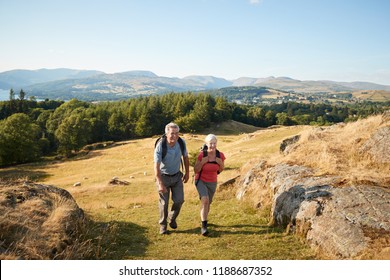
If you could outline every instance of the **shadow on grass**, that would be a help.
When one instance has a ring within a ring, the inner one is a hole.
[[[37,181],[45,179],[51,176],[47,173],[43,171],[39,171],[33,170],[29,168],[19,167],[12,167],[14,168],[0,169],[0,178],[4,180],[21,180],[19,179],[25,180],[25,179],[33,181]]]
[[[93,252],[90,259],[111,260],[136,259],[145,255],[146,249],[149,243],[145,235],[147,229],[136,224],[127,222],[112,221],[107,223],[105,222],[95,222],[89,221],[89,232],[87,237],[92,241]]]
[[[208,225],[209,233],[208,237],[215,238],[220,237],[223,235],[244,235],[263,234],[278,233],[282,233],[285,231],[281,228],[271,226],[259,225],[253,225],[245,224],[226,226],[214,224],[211,223]],[[201,227],[191,229],[183,230],[177,230],[171,232],[173,233],[197,234],[201,233]]]
[[[248,224],[232,225],[226,226],[214,224],[209,224],[209,230],[210,232],[209,237],[219,237],[223,235],[245,235],[264,234],[268,234],[277,232],[281,231],[279,229],[271,226],[261,225],[252,225]]]

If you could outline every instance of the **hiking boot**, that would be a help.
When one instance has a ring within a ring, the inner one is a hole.
[[[208,233],[207,226],[208,224],[207,219],[206,221],[202,221],[201,232],[201,233],[203,236],[207,236],[209,232]]]
[[[171,220],[173,221],[170,221],[169,225],[172,229],[176,229],[177,228],[177,224],[175,220]]]
[[[160,234],[165,235],[163,234],[168,234],[167,227],[165,226],[160,226]]]
[[[208,229],[207,228],[207,227],[202,226],[201,229],[201,233],[203,236],[207,236],[209,233]]]

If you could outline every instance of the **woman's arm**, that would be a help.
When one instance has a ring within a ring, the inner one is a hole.
[[[204,164],[206,164],[208,161],[208,156],[205,157],[203,157],[200,161],[199,158],[197,160],[194,167],[194,171],[195,173],[199,173],[201,170]]]
[[[219,173],[223,171],[224,169],[224,161],[220,158],[216,158],[216,162],[217,162],[219,166],[219,170],[218,171]]]

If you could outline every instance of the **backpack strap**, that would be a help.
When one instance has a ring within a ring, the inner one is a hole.
[[[180,136],[178,139],[179,146],[180,144],[181,153],[182,157],[181,155],[181,168],[183,171],[184,174],[184,166],[183,162],[184,154],[184,142],[182,138]]]
[[[201,149],[203,152],[203,157],[206,157],[207,155],[208,154],[206,148],[205,150],[203,145]],[[197,186],[198,183],[200,179],[203,168],[203,166],[199,173],[198,179],[196,180],[195,185]],[[220,152],[217,148],[216,153],[216,157],[221,158],[220,153]],[[214,164],[219,164],[215,161],[211,162],[209,162],[207,163]],[[218,170],[217,174],[221,173]]]
[[[167,148],[168,150],[167,144],[168,146],[167,141],[166,134],[163,134],[162,136],[158,138],[155,142],[155,148],[159,142],[161,142],[162,148],[162,160],[164,159],[167,153]],[[184,155],[185,145],[183,140],[180,136],[178,139],[178,141],[182,155],[181,160],[181,166],[182,170],[184,170],[182,157],[184,157]]]
[[[178,139],[179,146],[180,145],[182,155],[184,158],[184,151],[185,147],[184,146],[184,142],[182,138],[180,136]]]
[[[205,144],[201,147],[201,151],[203,151],[203,157],[206,157],[208,155],[207,146]],[[220,152],[217,148],[216,152],[216,156],[217,158],[221,158],[220,153]]]
[[[162,148],[162,158],[163,160],[167,153],[167,141],[166,136],[164,133],[162,136],[158,138],[155,142],[155,149],[156,147],[157,146],[159,142],[161,142]]]

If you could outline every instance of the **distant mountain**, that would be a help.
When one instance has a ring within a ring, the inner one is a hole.
[[[183,78],[163,77],[149,71],[132,71],[110,74],[93,70],[76,70],[62,68],[64,69],[16,70],[8,71],[0,73],[0,89],[8,90],[12,87],[16,92],[22,87],[28,96],[34,96],[38,98],[44,98],[68,100],[72,98],[91,101],[96,100],[108,100],[121,99],[140,95],[161,94],[169,92],[204,91],[232,87],[230,91],[237,90],[241,87],[252,87],[267,88],[290,92],[309,94],[348,92],[359,90],[381,90],[390,91],[390,86],[386,86],[372,83],[360,82],[349,83],[345,82],[323,81],[303,81],[285,77],[273,77],[259,78],[243,77],[233,80],[227,80],[219,77],[194,75]]]
[[[294,79],[287,77],[275,77],[271,76],[266,78],[240,78],[233,81],[233,86],[256,86],[267,87],[287,91],[291,91],[303,93],[310,93],[333,92],[339,92],[359,90],[383,90],[390,91],[390,86],[375,84],[376,83],[358,82],[340,82],[320,80],[321,81],[303,81]]]
[[[194,75],[192,76],[188,76],[183,78],[184,81],[192,81],[200,85],[202,85],[207,89],[212,89],[226,87],[231,86],[234,84],[232,82],[222,78],[219,78],[211,76],[198,76]]]
[[[265,78],[261,78],[254,80],[250,80],[247,78],[250,83],[250,85],[255,86],[267,87],[285,91],[291,91],[304,93],[309,92],[311,93],[316,92],[332,92],[349,91],[353,89],[346,86],[340,85],[334,83],[330,83],[319,81],[303,81],[297,80],[287,77],[271,77],[273,76]],[[244,85],[241,80],[241,86],[245,86]]]
[[[335,83],[349,87],[354,89],[361,90],[383,90],[390,91],[390,86],[386,86],[368,82],[333,82]]]
[[[77,70],[62,68],[57,69],[50,69],[28,70],[13,70],[0,73],[0,89],[8,90],[13,87],[16,90],[21,88],[27,86],[39,83],[43,83],[52,81],[68,79],[79,79],[89,77],[103,73],[104,72],[93,70]]]
[[[154,73],[150,71],[147,71],[136,70],[132,71],[122,72],[116,74],[117,76],[126,78],[131,77],[142,77],[157,78],[158,76]]]
[[[102,74],[80,79],[70,79],[37,84],[31,85],[24,88],[26,93],[40,98],[60,99],[67,100],[74,98],[85,100],[104,100],[121,99],[134,96],[156,94],[161,94],[171,92],[199,91],[217,88],[231,85],[232,83],[224,79],[207,76],[193,76],[182,79],[157,76],[153,73],[148,71],[131,71],[112,74]]]
[[[233,82],[232,86],[240,87],[241,86],[253,86],[256,82],[259,79],[255,78],[246,77],[243,77],[236,79],[231,82]]]

